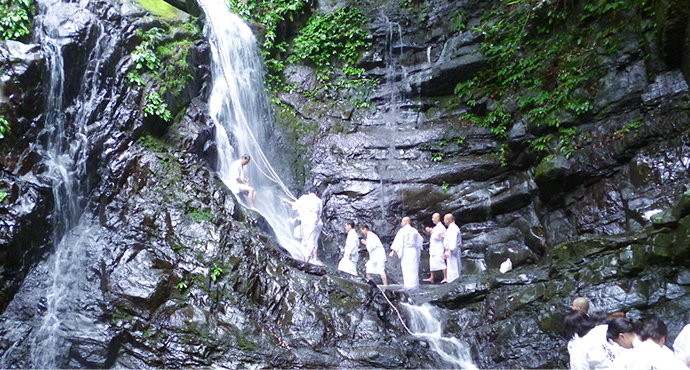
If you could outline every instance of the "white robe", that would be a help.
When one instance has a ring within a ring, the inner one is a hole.
[[[247,178],[245,171],[245,166],[241,164],[241,159],[235,161],[231,164],[229,172],[230,182],[229,187],[232,192],[237,195],[240,191],[240,185],[243,185],[237,181],[238,178],[243,180]]]
[[[690,362],[690,324],[687,324],[676,338],[673,344],[674,352],[677,357],[683,361]]]
[[[400,256],[404,285],[405,288],[414,288],[419,286],[419,269],[420,251],[422,247],[422,239],[417,230],[408,225],[406,225],[399,230],[390,248],[395,251]]]
[[[429,250],[430,258],[430,271],[437,271],[446,269],[446,261],[444,257],[444,239],[439,237],[439,235],[445,233],[446,229],[441,221],[434,226],[430,238],[430,246]]]
[[[668,347],[659,345],[650,340],[642,342],[633,342],[633,348],[625,351],[618,356],[614,363],[613,369],[622,370],[688,370],[688,367],[677,357],[673,353]]]
[[[447,282],[449,283],[460,277],[459,276],[462,271],[461,257],[460,259],[461,248],[459,248],[462,242],[460,230],[458,226],[453,221],[448,227],[445,233],[444,242],[444,249],[450,251],[450,255],[447,261]]]
[[[610,369],[614,360],[614,349],[610,342],[606,339],[606,333],[609,325],[599,325],[592,329],[581,338],[576,336],[568,345],[568,349],[570,357],[570,370]]]
[[[357,234],[355,230],[351,229],[348,233],[344,250],[344,254],[338,266],[338,269],[353,275],[357,275],[357,263],[359,255],[359,239]]]
[[[322,201],[313,193],[302,195],[291,207],[297,212],[300,221],[301,243],[302,252],[304,257],[311,256],[318,245],[318,239],[320,235],[323,224],[321,220],[322,207]]]
[[[366,273],[371,274],[385,274],[385,270],[386,254],[383,246],[379,238],[376,234],[371,231],[368,231],[367,236],[367,242],[366,247],[369,254],[369,261],[365,265],[366,269]]]

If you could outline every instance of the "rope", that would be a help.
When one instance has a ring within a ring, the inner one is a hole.
[[[258,154],[261,164],[266,167],[268,174],[265,173],[257,163],[257,168],[262,175],[280,186],[284,193],[293,200],[297,199],[280,179],[280,178],[268,161],[251,129],[248,124],[242,109],[234,109],[234,110],[238,116],[238,120],[244,124],[244,127],[249,134],[251,140],[255,150]],[[228,87],[233,88],[234,85],[229,80],[227,71],[225,69],[225,62],[219,63],[222,70],[223,77]],[[207,19],[213,26],[213,21],[212,17],[207,17]],[[218,35],[214,35],[215,41],[217,44]],[[219,55],[219,58],[224,59],[225,55]]]
[[[399,311],[386,296],[384,291],[381,287],[377,285],[377,286],[388,303],[396,312],[400,321],[409,334],[414,335],[407,326],[402,318],[402,317]]]

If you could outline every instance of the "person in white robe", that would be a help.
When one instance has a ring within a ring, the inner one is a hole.
[[[628,370],[655,370],[659,369],[670,370],[687,370],[688,368],[684,362],[680,359],[665,345],[667,333],[667,328],[661,319],[654,315],[645,318],[642,322],[642,327],[640,331],[640,340],[632,343],[632,349],[627,350],[619,355],[614,362],[613,369]]]
[[[376,274],[380,275],[384,286],[388,285],[385,271],[386,255],[385,250],[379,238],[375,233],[371,231],[367,225],[362,225],[360,228],[361,235],[367,238],[360,241],[366,246],[369,255],[369,259],[365,265],[366,271],[366,276],[368,280],[371,280],[371,274]]]
[[[404,288],[415,288],[419,286],[419,267],[420,253],[422,246],[422,239],[417,230],[411,227],[411,218],[406,216],[401,221],[402,228],[397,233],[391,246],[391,251],[389,255],[391,258],[397,253],[401,261],[401,266],[403,277]]]
[[[432,216],[432,222],[436,225],[432,228],[428,226],[425,230],[432,235],[430,235],[429,257],[430,271],[430,276],[428,279],[424,279],[425,282],[434,283],[434,278],[437,271],[443,271],[443,280],[447,280],[446,260],[444,254],[444,239],[439,236],[447,231],[441,220],[441,217],[439,213],[434,213]]]
[[[318,241],[323,225],[321,217],[323,207],[322,202],[315,191],[310,193],[303,195],[294,202],[283,198],[284,202],[292,206],[293,210],[297,213],[300,224],[301,247],[303,255],[303,261],[308,262],[311,260],[318,261],[317,254]]]
[[[462,242],[461,233],[459,227],[455,224],[453,215],[449,213],[444,216],[444,223],[446,224],[447,228],[445,233],[439,236],[444,239],[444,256],[447,262],[447,278],[440,283],[449,283],[459,278],[462,268],[461,260],[460,256],[461,250],[460,246]]]
[[[246,174],[245,169],[246,165],[250,162],[250,157],[248,154],[244,154],[240,159],[235,161],[231,164],[229,173],[230,179],[230,190],[236,195],[241,193],[247,195],[249,204],[251,208],[255,208],[255,191],[249,184],[249,179]]]
[[[347,235],[346,242],[344,250],[344,254],[338,265],[338,270],[357,276],[357,265],[359,254],[359,239],[355,229],[354,221],[348,220],[345,224]]]
[[[673,344],[674,351],[675,355],[689,367],[690,367],[690,324],[687,324],[676,338]]]
[[[570,369],[574,370],[609,369],[613,362],[614,358],[614,351],[613,344],[608,341],[607,335],[608,325],[596,325],[594,321],[586,314],[582,311],[578,310],[572,310],[565,317],[563,326],[566,336],[569,341],[567,347],[570,358]]]

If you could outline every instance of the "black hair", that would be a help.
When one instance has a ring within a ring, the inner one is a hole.
[[[364,229],[369,231],[370,229],[368,225],[366,224],[362,224],[361,226],[360,224],[360,229]]]
[[[595,325],[603,325],[608,324],[611,320],[608,315],[603,311],[597,311],[589,314],[590,318],[597,324]]]
[[[635,325],[631,319],[618,317],[613,319],[608,323],[608,327],[606,336],[609,341],[619,338],[620,334],[625,333],[636,333]]]
[[[569,340],[573,339],[576,334],[581,337],[588,333],[590,330],[596,326],[595,322],[586,314],[580,310],[571,310],[565,317],[563,322],[564,332],[566,339]]]
[[[663,321],[656,315],[652,315],[647,317],[642,320],[642,324],[640,332],[640,338],[643,342],[650,338],[657,342],[658,342],[667,336],[668,332],[667,327]]]
[[[346,225],[348,225],[352,228],[355,228],[355,222],[352,220],[346,220]]]
[[[244,154],[240,157],[243,158],[249,158],[249,159],[251,158],[249,154]]]

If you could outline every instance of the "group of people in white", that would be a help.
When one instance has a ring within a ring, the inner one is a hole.
[[[444,219],[445,227],[442,222],[439,212],[432,215],[433,228],[427,226],[426,230],[430,235],[429,251],[431,276],[423,281],[433,283],[436,271],[442,271],[444,276],[441,283],[451,282],[459,277],[462,269],[460,257],[461,234],[452,214],[445,214]],[[360,232],[364,238],[360,240],[357,234],[354,221],[348,220],[345,224],[347,235],[343,256],[339,263],[338,269],[357,276],[357,263],[359,259],[359,243],[365,244],[370,259],[365,265],[367,279],[371,279],[372,274],[380,275],[383,285],[388,285],[387,277],[385,273],[386,251],[379,238],[367,225],[360,226]],[[401,219],[401,228],[397,233],[390,247],[389,258],[397,255],[400,259],[404,288],[415,288],[419,286],[419,274],[420,256],[423,243],[423,239],[419,232],[411,224],[411,218],[407,216]]]
[[[445,215],[442,223],[440,213],[434,213],[431,220],[435,226],[424,229],[430,234],[429,248],[431,277],[423,280],[433,284],[436,272],[443,271],[443,283],[449,283],[458,278],[462,270],[460,255],[462,239],[460,229],[455,223],[454,216],[450,213]],[[323,225],[321,218],[323,207],[322,202],[315,190],[293,200],[283,199],[295,212],[300,223],[297,234],[301,239],[300,248],[305,262],[318,262],[317,252],[318,241]],[[399,256],[403,279],[404,288],[414,288],[419,286],[419,274],[420,256],[423,240],[418,231],[411,226],[411,218],[406,216],[401,219],[401,228],[397,233],[390,247],[389,257]],[[367,225],[361,225],[360,230],[362,236],[361,243],[365,245],[370,258],[365,265],[367,279],[371,279],[372,274],[379,275],[385,287],[389,282],[385,273],[386,259],[386,251],[379,238]],[[256,193],[249,183],[245,168],[252,158],[246,154],[231,164],[230,171],[231,184],[230,188],[235,195],[246,195],[250,207],[254,208]],[[354,222],[349,220],[345,224],[347,236],[342,258],[337,269],[357,276],[357,264],[359,260],[359,249],[360,239],[357,233]]]
[[[673,352],[667,345],[668,328],[657,315],[650,315],[639,321],[626,318],[621,312],[610,316],[603,313],[588,314],[589,304],[588,299],[580,297],[573,302],[573,309],[565,317],[563,326],[568,343],[567,347],[570,357],[570,368],[578,370],[593,369],[648,370],[687,370],[690,366],[690,323],[684,327],[673,343]]]

